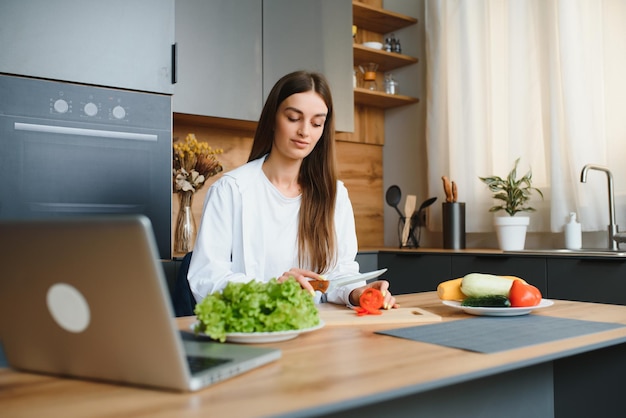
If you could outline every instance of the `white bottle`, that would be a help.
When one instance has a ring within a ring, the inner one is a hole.
[[[568,249],[581,249],[582,245],[582,238],[581,225],[576,220],[576,213],[572,212],[569,215],[569,220],[566,224],[564,229],[565,247]]]

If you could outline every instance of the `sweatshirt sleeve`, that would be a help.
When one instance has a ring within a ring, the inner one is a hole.
[[[233,245],[238,245],[240,240],[235,237],[235,232],[242,226],[237,221],[241,216],[241,198],[236,189],[236,183],[231,179],[223,177],[209,188],[205,199],[203,213],[188,273],[188,279],[190,287],[196,301],[200,302],[207,294],[220,291],[231,281],[240,282],[246,282],[251,279],[243,273],[237,273],[233,272],[231,257]]]

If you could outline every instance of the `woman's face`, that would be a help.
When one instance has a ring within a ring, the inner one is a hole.
[[[291,159],[303,159],[310,154],[318,142],[323,132],[328,109],[322,97],[314,91],[292,94],[280,104],[276,117],[273,150],[277,151],[285,157]]]

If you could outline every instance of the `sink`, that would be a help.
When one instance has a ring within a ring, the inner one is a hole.
[[[626,250],[615,250],[599,248],[592,248],[588,249],[579,249],[575,250],[571,249],[529,249],[514,251],[504,251],[505,254],[549,255],[555,255],[582,256],[605,257],[626,257]]]

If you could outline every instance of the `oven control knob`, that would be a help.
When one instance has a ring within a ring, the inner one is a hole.
[[[59,99],[55,101],[53,106],[55,111],[62,114],[68,112],[69,108],[68,102],[62,99]]]
[[[84,107],[84,113],[88,116],[93,116],[97,115],[98,111],[98,109],[97,105],[92,102],[88,102]]]
[[[124,119],[126,115],[126,111],[125,110],[122,106],[118,105],[112,109],[112,114],[114,118],[120,120]]]

